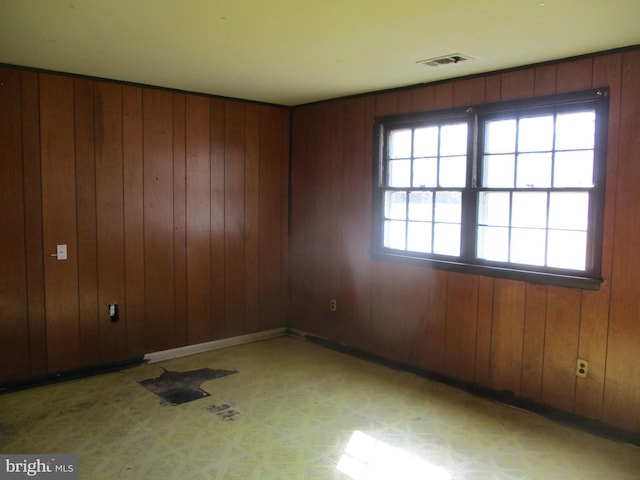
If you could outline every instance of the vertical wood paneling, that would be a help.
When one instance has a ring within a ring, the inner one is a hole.
[[[475,368],[477,318],[478,292],[478,277],[459,273],[449,272],[447,278],[446,323],[445,358],[444,372],[451,377],[470,382],[474,381]]]
[[[410,90],[403,89],[397,91],[397,105],[398,111],[403,112],[410,111],[412,108],[412,94]]]
[[[227,336],[234,336],[239,334],[243,331],[245,321],[244,282],[245,262],[244,235],[245,222],[244,199],[244,165],[245,105],[227,101],[225,109],[225,276],[225,331]]]
[[[187,129],[186,122],[186,93],[173,92],[173,99],[173,224],[174,240],[174,298],[175,326],[176,330],[175,339],[176,347],[189,344],[188,296],[187,233],[187,194],[188,188],[186,168],[187,161],[186,144]],[[207,323],[211,323],[210,317]]]
[[[478,305],[478,312],[476,342],[476,350],[475,383],[482,385],[491,385],[491,354],[492,332],[493,303],[494,279],[487,277],[479,277]]]
[[[257,214],[257,232],[258,245],[257,274],[253,274],[258,281],[257,304],[258,309],[253,315],[259,314],[258,323],[264,329],[269,329],[278,324],[278,318],[283,310],[281,303],[282,292],[285,287],[282,283],[282,266],[276,253],[280,249],[283,238],[281,229],[275,230],[272,225],[281,225],[281,199],[279,193],[282,189],[282,178],[279,161],[282,157],[281,137],[282,119],[277,109],[265,106],[260,106],[257,129],[260,133],[257,147],[259,156],[255,165],[258,175],[258,183],[255,187],[258,195],[259,208]]]
[[[541,400],[543,363],[547,299],[547,286],[528,284],[526,288],[526,295],[522,360],[522,374],[521,395],[525,398],[538,402]]]
[[[541,402],[572,413],[574,408],[576,379],[575,372],[578,349],[578,344],[581,292],[577,290],[557,287],[549,287],[547,294],[546,321],[544,347],[544,357],[542,391]]]
[[[425,357],[428,334],[426,328],[430,305],[428,292],[430,276],[430,272],[423,268],[416,267],[407,269],[406,274],[406,283],[404,291],[404,309],[406,317],[404,346],[405,353],[400,359],[409,364],[413,364],[425,368]]]
[[[327,301],[330,297],[329,288],[329,273],[327,263],[323,260],[328,258],[327,223],[328,197],[330,180],[329,176],[330,170],[327,164],[329,147],[326,142],[330,142],[329,133],[329,123],[333,120],[326,115],[330,111],[327,105],[323,104],[313,108],[312,118],[315,118],[315,127],[307,131],[307,160],[305,167],[307,175],[311,175],[314,181],[308,183],[306,198],[308,205],[306,213],[308,219],[304,229],[305,239],[305,266],[309,275],[303,286],[306,296],[306,309],[304,313],[307,321],[314,331],[323,336],[328,336],[327,309]]]
[[[486,77],[485,82],[485,102],[495,102],[500,101],[501,96],[502,78],[501,74],[494,74]]]
[[[369,244],[369,238],[363,225],[363,217],[361,213],[364,209],[363,204],[366,190],[361,179],[364,175],[365,149],[365,102],[363,98],[345,100],[343,115],[344,134],[342,138],[343,166],[340,186],[342,190],[341,220],[343,257],[340,263],[340,317],[339,340],[345,343],[362,346],[363,332],[367,332],[368,318],[363,301],[363,287],[368,277],[363,267],[368,261],[368,252],[363,246]]]
[[[345,261],[344,239],[342,211],[341,207],[343,191],[340,187],[344,167],[343,148],[344,122],[344,100],[338,100],[329,103],[330,111],[329,116],[336,120],[330,123],[328,132],[330,144],[327,150],[328,175],[327,192],[326,231],[331,233],[326,237],[328,258],[337,260],[333,262],[326,262],[328,285],[328,298],[324,300],[326,306],[329,299],[336,299],[339,305],[344,304],[342,281],[340,273],[341,266]],[[336,312],[327,314],[327,326],[329,336],[336,338],[341,336],[342,325],[345,323],[343,319],[344,312],[339,308]],[[325,306],[325,313],[329,309]]]
[[[9,226],[17,231],[14,235],[0,234],[0,313],[0,336],[4,344],[0,351],[0,361],[3,366],[0,376],[0,381],[10,381],[29,375],[29,359],[27,293],[27,278],[25,242],[25,208],[23,194],[24,182],[21,137],[21,89],[19,72],[0,68],[0,110],[4,113],[0,118],[0,194],[0,219],[4,227],[3,232]]]
[[[453,82],[448,82],[446,83],[440,83],[435,86],[434,109],[442,109],[451,108],[453,104],[453,97],[454,91],[453,86]]]
[[[48,367],[50,371],[61,371],[80,365],[78,292],[77,223],[75,177],[75,156],[73,82],[71,78],[58,75],[40,74],[40,123],[43,211],[43,229],[45,264],[45,284]],[[58,260],[49,254],[55,253],[57,244],[66,244],[68,249],[68,260]]]
[[[329,110],[327,105],[321,105],[313,110],[316,117],[316,128],[308,131],[308,146],[310,146],[307,168],[315,180],[309,184],[308,189],[309,213],[311,222],[306,230],[306,244],[308,249],[305,254],[307,259],[311,259],[311,274],[307,287],[312,309],[308,309],[308,321],[321,336],[328,336],[326,301],[330,296],[329,289],[329,270],[324,258],[328,258],[327,225],[327,200],[330,170],[327,165],[329,146],[324,142],[330,142],[329,133],[329,123],[334,120],[326,115]]]
[[[428,313],[426,331],[426,347],[425,364],[426,368],[433,371],[444,372],[447,319],[447,313],[448,297],[449,293],[447,287],[447,272],[439,270],[434,270],[429,272],[429,278],[426,288],[429,308]]]
[[[289,290],[289,237],[290,179],[290,167],[291,113],[290,109],[280,109],[280,144],[275,151],[275,158],[279,158],[280,166],[279,199],[280,215],[278,221],[280,236],[278,241],[280,257],[279,264],[280,274],[279,283],[278,302],[271,320],[266,326],[271,329],[283,326],[290,326],[289,308],[290,303]],[[274,157],[265,155],[261,158],[263,163],[269,163],[273,162]]]
[[[96,207],[96,183],[94,101],[94,83],[85,79],[74,79],[75,150],[78,230],[78,260],[80,335],[80,357],[83,365],[92,365],[101,362],[98,290],[98,273]]]
[[[550,95],[555,93],[556,89],[557,65],[546,65],[535,68],[534,77],[534,95]]]
[[[122,86],[112,83],[98,82],[95,91],[95,124],[96,213],[98,277],[98,314],[100,329],[100,348],[102,361],[126,357],[126,327],[127,317],[125,297],[124,246],[124,196],[123,192],[122,113]],[[112,322],[108,315],[108,304],[117,303],[119,307],[119,322]]]
[[[501,100],[506,100],[531,96],[534,88],[534,71],[530,69],[518,70],[501,74]]]
[[[211,297],[211,203],[210,116],[210,107],[208,98],[194,95],[187,95],[186,101],[186,226],[187,294],[188,322],[188,343],[192,344],[204,342],[211,338],[211,327],[210,323],[212,302]]]
[[[484,102],[486,85],[485,78],[481,77],[474,78],[455,81],[453,86],[454,90],[454,97],[453,106],[459,107],[477,104]]]
[[[145,325],[144,234],[144,192],[142,91],[141,87],[123,86],[123,162],[124,234],[125,241],[124,248],[126,297],[125,304],[127,315],[126,321],[127,357],[138,355],[146,352]]]
[[[640,224],[637,220],[640,216],[640,172],[637,161],[637,155],[640,150],[640,117],[637,106],[640,101],[640,51],[636,50],[623,54],[621,83],[617,174],[615,178],[615,217],[611,287],[611,293],[604,404],[604,421],[635,431],[640,431],[640,380],[638,376],[640,344],[640,300],[637,287],[640,283],[640,252],[636,245],[640,234]]]
[[[212,338],[220,338],[225,336],[225,293],[226,289],[225,278],[225,149],[225,101],[218,99],[210,99],[211,117],[211,181],[211,264],[212,280],[211,284],[212,310]]]
[[[557,67],[557,93],[575,91],[583,89],[588,89],[592,87],[593,67],[593,58],[585,58],[559,64]]]
[[[40,152],[39,87],[39,75],[35,72],[21,72],[21,98],[22,134],[23,178],[24,190],[26,258],[28,303],[29,354],[30,366],[29,375],[34,376],[47,373],[47,359],[44,282],[42,195]]]
[[[318,110],[319,116],[318,133],[315,142],[315,167],[317,174],[317,180],[313,198],[314,215],[317,220],[313,228],[312,248],[315,265],[315,272],[312,284],[312,291],[315,296],[316,304],[312,320],[321,336],[331,336],[332,324],[337,319],[330,314],[327,301],[335,296],[333,281],[334,262],[324,261],[334,255],[335,249],[335,243],[332,237],[340,234],[332,230],[335,204],[333,193],[335,162],[332,156],[335,146],[335,139],[333,135],[334,124],[340,120],[335,117],[334,101],[319,106]]]
[[[412,103],[411,110],[415,112],[427,111],[434,108],[435,100],[435,88],[432,86],[423,86],[411,90],[412,96]]]
[[[498,391],[507,391],[516,395],[520,395],[525,310],[525,283],[499,279],[495,279],[493,293],[493,312],[491,342],[491,387]]]
[[[145,277],[146,344],[148,351],[158,351],[176,347],[176,329],[174,315],[174,308],[173,191],[173,99],[171,93],[157,90],[145,89],[143,95],[143,120],[144,178],[144,235]]]
[[[297,160],[291,164],[290,180],[291,184],[291,199],[289,211],[289,216],[291,224],[290,232],[289,271],[290,279],[287,284],[290,292],[289,314],[291,326],[306,331],[311,331],[308,327],[307,321],[305,316],[306,306],[305,300],[307,295],[304,287],[309,278],[305,272],[306,224],[306,185],[309,180],[305,172],[307,160],[306,132],[309,127],[308,117],[310,109],[293,110],[291,121],[291,156]]]
[[[393,315],[393,284],[395,280],[393,266],[388,263],[373,261],[371,269],[371,317],[369,342],[372,349],[389,358],[393,358],[396,353],[391,349],[394,342],[392,338],[393,336],[397,341],[398,327],[392,323]]]
[[[419,310],[409,310],[409,305],[414,302],[414,297],[419,293],[411,281],[414,275],[414,268],[408,266],[404,268],[399,268],[393,264],[393,275],[390,287],[392,291],[392,314],[387,326],[389,338],[388,341],[388,347],[391,353],[389,356],[404,363],[408,363],[411,353],[412,339],[409,333],[411,324],[415,323],[415,316],[419,314]]]
[[[244,233],[245,267],[244,275],[245,283],[245,330],[251,332],[260,330],[259,306],[260,284],[260,189],[260,175],[263,173],[260,168],[260,106],[251,104],[245,106],[245,163],[244,210],[245,220]],[[279,172],[273,164],[272,170],[277,181],[279,181]],[[276,121],[276,129],[278,125]]]
[[[1,241],[0,263],[3,268],[0,332],[6,343],[0,354],[7,368],[0,374],[0,383],[109,362],[164,349],[284,326],[287,315],[289,109],[109,82],[0,67],[0,146],[3,156],[1,184],[2,205],[11,207],[0,212],[7,227]],[[68,245],[68,261],[59,261],[49,256],[58,244]],[[108,317],[108,303],[119,303],[121,319],[113,324]]]

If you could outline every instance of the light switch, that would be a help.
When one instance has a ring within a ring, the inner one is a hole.
[[[60,244],[62,245],[57,245],[57,260],[66,260],[67,258],[67,245],[65,244]]]

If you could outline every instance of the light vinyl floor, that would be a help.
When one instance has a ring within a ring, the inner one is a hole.
[[[80,479],[359,479],[428,479],[443,480],[474,479],[640,479],[640,449],[579,431],[533,414],[491,402],[453,388],[288,337],[281,337],[86,378],[0,395],[0,453],[78,454]],[[170,405],[137,383],[141,380],[156,377],[166,370],[183,371],[203,368],[237,370],[236,374],[204,382],[200,387],[211,395],[182,405]]]

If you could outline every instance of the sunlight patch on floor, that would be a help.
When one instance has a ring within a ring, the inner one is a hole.
[[[411,479],[451,480],[451,475],[448,471],[429,462],[407,453],[398,448],[394,447],[367,434],[356,430],[353,434],[337,466],[338,470],[355,480],[379,480],[393,478]]]

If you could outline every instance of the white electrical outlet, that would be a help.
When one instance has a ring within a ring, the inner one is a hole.
[[[334,312],[337,311],[337,300],[333,299],[331,299],[330,302],[330,311]]]
[[[577,359],[576,370],[576,376],[582,378],[587,378],[588,372],[589,363],[587,360],[581,359]]]

